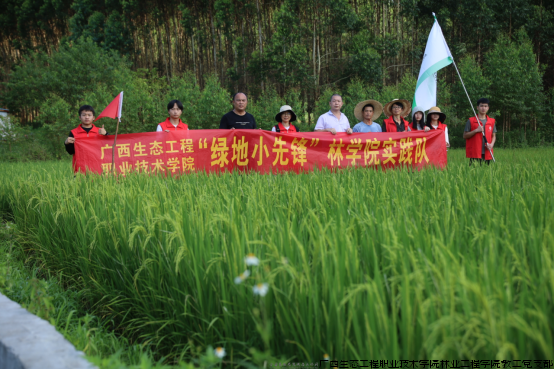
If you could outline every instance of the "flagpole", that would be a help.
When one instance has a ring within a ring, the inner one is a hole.
[[[116,131],[114,139],[114,142],[112,150],[112,168],[114,176],[116,175],[115,163],[115,159],[116,143],[118,131],[120,120],[119,116],[118,118],[118,123],[117,121]]]
[[[486,138],[486,133],[485,128],[482,124],[474,108],[471,100],[467,91],[464,83],[461,76],[456,64],[456,63],[453,57],[452,56],[452,60],[463,87],[464,90],[469,101],[471,107],[479,125],[483,128],[483,130],[482,134],[486,144],[488,144],[488,142]],[[493,154],[490,148],[487,148],[489,152],[491,155],[493,162],[496,162]]]
[[[120,96],[119,103],[117,116],[118,120],[116,128],[116,134],[115,132],[114,142],[112,150],[112,167],[114,175],[115,177],[116,173],[115,162],[115,157],[116,143],[119,125],[119,124],[121,120],[122,104],[123,100],[123,90],[120,94]]]

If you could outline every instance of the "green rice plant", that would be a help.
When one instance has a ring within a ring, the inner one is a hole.
[[[125,177],[73,176],[68,163],[29,164],[0,164],[0,202],[28,238],[28,254],[81,289],[96,315],[115,321],[121,334],[174,362],[193,360],[209,348],[224,347],[226,352],[221,365],[229,367],[263,366],[273,362],[316,363],[327,353],[331,360],[363,360],[552,359],[554,307],[552,300],[554,293],[554,170],[552,149],[497,150],[497,164],[469,167],[463,151],[450,151],[447,169],[399,170],[349,169],[263,175],[257,173],[189,174],[177,178],[132,174]],[[260,262],[247,267],[245,257],[252,253]],[[263,282],[269,287],[266,295],[255,294]]]

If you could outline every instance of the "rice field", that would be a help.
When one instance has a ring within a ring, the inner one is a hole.
[[[319,363],[327,354],[331,360],[533,360],[554,359],[554,149],[496,150],[497,164],[469,167],[463,151],[451,150],[445,171],[429,168],[421,171],[356,169],[295,174],[191,174],[176,178],[132,174],[125,177],[73,176],[69,162],[0,164],[0,206],[23,232],[25,253],[62,277],[68,286],[79,287],[94,313],[114,321],[117,331],[134,342],[147,346],[171,363],[193,359],[219,346],[225,349],[221,367],[272,366],[276,363]]]

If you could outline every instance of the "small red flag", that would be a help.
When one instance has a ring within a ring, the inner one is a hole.
[[[123,96],[123,92],[121,92],[121,93],[117,95],[113,101],[109,104],[95,120],[95,121],[103,117],[108,117],[113,119],[118,118],[120,122],[121,115]]]

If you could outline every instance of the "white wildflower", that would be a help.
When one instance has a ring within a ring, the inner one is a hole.
[[[226,354],[225,349],[222,347],[217,347],[214,351],[215,354],[218,358],[222,359]]]
[[[258,283],[260,284],[256,284],[253,288],[253,291],[255,295],[259,295],[262,297],[264,297],[267,293],[269,289],[269,284],[265,283]]]
[[[245,270],[245,271],[234,279],[235,284],[239,284],[243,282],[245,280],[250,276],[250,272],[249,270]]]
[[[259,265],[259,260],[252,252],[245,257],[245,262],[247,266],[255,266]]]

